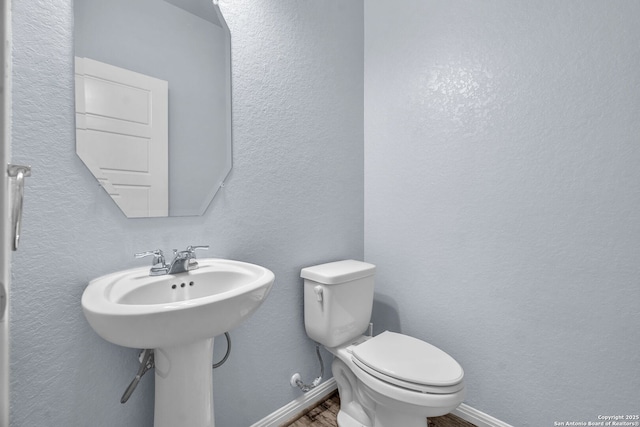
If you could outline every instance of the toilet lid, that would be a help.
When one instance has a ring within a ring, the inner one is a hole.
[[[462,367],[448,354],[434,346],[418,339],[400,334],[386,331],[381,334],[359,345],[353,347],[352,353],[354,360],[357,364],[362,364],[368,367],[367,371],[375,376],[377,372],[383,374],[379,377],[388,377],[410,383],[429,386],[444,387],[455,385],[462,381],[464,374]]]

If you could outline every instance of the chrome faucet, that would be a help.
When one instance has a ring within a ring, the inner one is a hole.
[[[210,249],[208,245],[205,246],[189,246],[183,251],[178,251],[175,249],[173,250],[174,254],[174,258],[168,267],[168,274],[175,274],[182,273],[188,271],[197,269],[199,264],[195,261],[196,257],[195,250],[205,250]]]
[[[152,266],[149,275],[154,276],[167,274],[168,270],[166,265],[163,251],[159,249],[156,250],[143,252],[134,254],[134,258],[143,258],[149,256],[153,256]]]
[[[142,258],[148,256],[154,256],[149,275],[152,276],[183,273],[188,271],[197,269],[198,265],[195,252],[197,250],[204,250],[209,249],[209,245],[203,246],[189,246],[183,251],[173,250],[174,254],[174,258],[170,263],[166,264],[163,252],[160,250],[149,251],[135,254],[135,258]]]

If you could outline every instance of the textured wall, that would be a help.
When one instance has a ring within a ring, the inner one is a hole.
[[[595,421],[598,415],[637,413],[640,400],[640,309],[640,191],[640,120],[640,3],[631,1],[441,1],[407,0],[390,6],[386,0],[365,1],[365,259],[378,265],[377,329],[389,326],[430,341],[453,355],[465,367],[470,405],[516,426],[552,426],[554,421]]]
[[[203,217],[127,220],[74,154],[72,2],[47,0],[35,2],[14,1],[14,76],[13,161],[33,165],[33,176],[27,181],[22,246],[12,260],[11,426],[94,427],[152,426],[153,379],[147,376],[126,406],[118,400],[137,369],[137,352],[102,341],[91,329],[81,314],[80,297],[89,279],[106,273],[147,263],[132,258],[132,253],[146,249],[184,247],[189,244],[211,244],[210,255],[258,263],[273,270],[277,280],[267,301],[253,317],[232,332],[233,352],[227,364],[213,372],[218,425],[245,427],[300,395],[287,382],[296,370],[309,380],[318,374],[313,344],[306,338],[303,325],[300,268],[315,263],[363,255],[363,1],[220,1],[232,34],[233,70],[234,167],[225,187]],[[224,350],[224,340],[218,340],[218,358]]]

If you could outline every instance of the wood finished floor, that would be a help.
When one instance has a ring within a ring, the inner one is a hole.
[[[283,425],[280,427],[338,427],[336,422],[337,414],[339,409],[340,401],[337,391],[316,406],[289,423]],[[439,417],[429,418],[428,423],[428,427],[475,427],[477,426],[450,414],[445,416]]]

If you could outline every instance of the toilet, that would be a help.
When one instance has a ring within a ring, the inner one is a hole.
[[[394,332],[386,331],[374,337],[363,335],[369,327],[373,303],[375,265],[355,260],[345,260],[308,267],[301,270],[301,276],[304,280],[304,306],[305,328],[308,336],[326,348],[334,357],[331,368],[338,387],[341,405],[337,420],[339,427],[427,427],[426,418],[444,415],[455,409],[465,397],[464,374],[462,367],[448,354],[434,346],[418,339]]]

